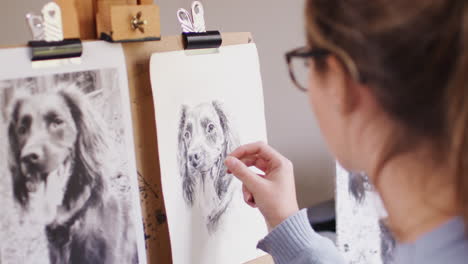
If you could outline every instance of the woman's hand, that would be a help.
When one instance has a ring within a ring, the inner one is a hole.
[[[242,146],[237,149],[226,159],[225,163],[229,171],[237,177],[243,184],[244,199],[251,207],[258,207],[260,211],[263,215],[270,230],[274,228],[299,210],[296,197],[293,168],[292,163],[267,144],[262,142]],[[247,167],[254,166],[264,172],[264,175],[257,174]]]

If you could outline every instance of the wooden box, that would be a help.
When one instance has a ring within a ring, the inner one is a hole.
[[[99,38],[114,42],[131,42],[138,41],[159,40],[161,39],[160,18],[160,11],[158,6],[153,4],[147,5],[133,5],[115,4],[115,1],[100,1],[97,6],[96,23],[97,32]],[[145,23],[141,25],[142,30],[132,27],[132,20],[136,18],[139,13],[141,14],[140,20]]]

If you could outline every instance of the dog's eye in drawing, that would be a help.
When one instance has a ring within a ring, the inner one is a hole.
[[[31,118],[28,116],[27,116],[22,119],[19,127],[18,128],[18,133],[19,135],[23,135],[26,134],[29,128],[31,122]]]
[[[211,133],[214,132],[215,128],[215,125],[211,123],[211,124],[208,125],[206,131],[207,129],[207,133]]]
[[[191,133],[188,131],[187,130],[184,134],[184,138],[187,140],[189,140],[191,136]]]

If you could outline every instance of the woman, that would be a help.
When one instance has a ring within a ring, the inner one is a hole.
[[[420,1],[396,0],[306,0],[308,46],[288,54],[288,61],[303,60],[309,68],[308,97],[329,147],[340,163],[349,171],[364,172],[369,176],[382,198],[389,215],[388,224],[398,241],[394,263],[466,263],[468,259],[468,241],[465,230],[468,221],[468,0],[442,0]],[[315,233],[309,225],[305,211],[299,211],[295,195],[293,168],[292,163],[264,143],[254,143],[235,150],[225,162],[229,170],[244,183],[244,195],[247,202],[261,211],[271,232],[258,246],[272,255],[277,263],[344,263],[333,244]],[[293,68],[291,72],[297,87],[306,90],[305,84],[300,82],[296,72],[301,69]],[[255,166],[266,173],[261,177],[251,172],[248,166]]]

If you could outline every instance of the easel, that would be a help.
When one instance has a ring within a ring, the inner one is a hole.
[[[160,171],[154,111],[149,69],[149,61],[152,53],[183,50],[182,36],[171,36],[169,37],[162,37],[160,41],[152,41],[128,43],[124,43],[123,47],[126,59],[134,132],[134,136],[139,185],[146,240],[147,259],[149,264],[172,264],[172,258],[168,226],[166,219],[164,201],[162,196]],[[95,12],[97,8],[97,0],[54,0],[61,6],[63,17],[64,38],[80,38],[84,40],[97,40]],[[222,33],[223,46],[251,43],[253,39],[251,33]],[[110,0],[107,2],[114,2],[132,4],[152,4],[154,0]],[[274,262],[268,256],[252,261],[247,264],[270,264]]]
[[[143,218],[147,229],[147,235],[152,236],[146,241],[147,249],[148,263],[171,263],[170,243],[168,233],[168,227],[166,222],[158,223],[158,213],[164,213],[164,202],[162,196],[160,173],[159,164],[155,163],[158,159],[156,131],[152,94],[149,71],[149,60],[152,53],[172,51],[183,49],[182,40],[180,36],[173,36],[169,37],[163,37],[161,41],[155,42],[127,43],[123,44],[126,59],[131,100],[137,160],[137,166],[140,176],[140,189],[145,189],[150,187],[154,189],[142,193]],[[222,35],[223,39],[223,45],[233,45],[244,44],[252,41],[251,33],[228,33]],[[267,257],[250,262],[249,264],[268,264],[272,263],[271,258]],[[149,230],[148,225],[155,227]]]

